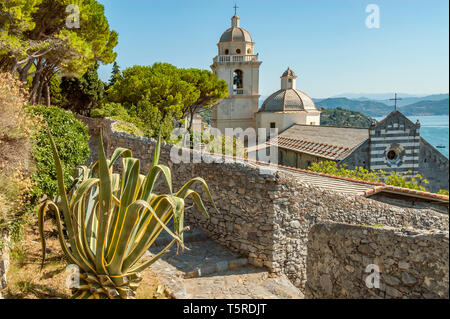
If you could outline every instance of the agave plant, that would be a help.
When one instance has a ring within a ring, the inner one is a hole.
[[[56,167],[59,195],[56,201],[47,200],[39,208],[39,229],[42,245],[42,267],[45,261],[44,217],[47,211],[55,212],[60,245],[69,262],[78,266],[80,271],[80,285],[72,290],[72,298],[85,298],[96,299],[100,298],[119,299],[133,298],[141,280],[140,273],[160,258],[177,242],[178,247],[183,248],[184,217],[185,199],[190,196],[203,215],[208,216],[206,208],[199,194],[191,188],[196,182],[201,184],[213,207],[217,210],[205,180],[198,177],[188,181],[176,194],[172,190],[172,180],[170,168],[159,163],[161,141],[160,137],[156,146],[152,165],[147,176],[140,175],[140,161],[132,157],[132,151],[122,148],[116,149],[110,160],[106,159],[101,133],[99,139],[99,159],[91,168],[79,167],[75,186],[67,195],[65,187],[62,168],[57,148],[49,131]],[[163,230],[170,234],[172,241],[156,255],[148,260],[142,257]],[[155,194],[154,190],[160,177],[166,182],[169,190],[169,194]],[[122,174],[113,173],[113,164],[122,157]],[[173,231],[166,226],[173,219]],[[63,217],[61,221],[60,211]]]

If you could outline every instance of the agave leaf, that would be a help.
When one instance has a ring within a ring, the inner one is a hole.
[[[160,156],[161,140],[161,130],[160,130],[158,135],[158,139],[157,144],[154,151],[154,155],[152,165],[152,167],[156,167],[154,166],[158,165]]]
[[[130,240],[130,236],[139,219],[139,214],[141,207],[137,205],[130,205],[125,211],[124,219],[120,229],[117,242],[112,255],[110,264],[107,265],[111,275],[120,275],[125,253]]]
[[[144,182],[142,186],[142,189],[139,195],[139,198],[146,201],[150,201],[150,197],[156,185],[156,181],[160,173],[162,172],[164,176],[170,192],[171,193],[173,192],[172,187],[172,180],[171,173],[170,169],[166,166],[162,165],[154,165],[151,169]]]
[[[60,198],[60,202],[68,235],[71,251],[76,258],[90,266],[84,255],[83,257],[79,250],[80,248],[77,241],[75,237],[73,225],[72,220],[73,217],[70,212],[69,204],[66,192],[64,181],[64,176],[61,162],[59,156],[57,148],[49,128],[47,125],[48,134],[52,148],[56,169],[58,181],[58,189]]]
[[[46,242],[44,234],[44,221],[46,212],[51,209],[54,211],[56,218],[58,230],[58,236],[61,247],[63,251],[72,263],[77,265],[82,269],[87,272],[94,269],[92,267],[89,263],[84,264],[77,259],[76,256],[72,255],[71,250],[68,248],[64,238],[63,231],[62,223],[59,215],[60,211],[55,203],[47,199],[39,208],[38,213],[38,225],[41,242],[42,250],[42,254],[41,269],[43,268],[45,261],[46,254],[45,250],[46,246]]]
[[[112,259],[118,245],[121,231],[127,214],[127,210],[129,205],[134,202],[137,190],[137,187],[139,178],[140,164],[139,160],[131,158],[123,158],[123,173],[122,177],[124,186],[122,187],[123,191],[120,200],[120,206],[117,214],[114,214],[111,226],[110,235],[108,239],[109,246],[107,252],[106,261],[109,263]]]
[[[188,190],[188,191],[185,198],[189,197],[190,196],[192,197],[197,207],[205,217],[209,218],[209,215],[207,211],[206,207],[203,202],[200,195],[196,192],[192,190]]]
[[[172,239],[172,241],[156,255],[152,258],[149,260],[144,262],[139,265],[137,265],[128,272],[132,273],[137,273],[141,272],[161,258],[163,255],[167,253],[177,240],[176,239]]]
[[[131,252],[126,258],[123,264],[122,270],[128,269],[136,263],[145,253],[163,229],[182,246],[183,246],[182,239],[176,235],[166,226],[173,215],[174,202],[166,195],[160,195],[152,205],[144,201],[139,200],[132,204],[148,209],[142,213],[142,220],[145,222],[141,226],[141,235],[138,242],[135,242],[135,246]],[[149,214],[145,214],[146,211]],[[153,204],[155,208],[152,207]]]
[[[203,190],[204,190],[211,204],[218,214],[219,212],[209,190],[209,188],[206,182],[203,178],[197,177],[196,177],[187,182],[176,194],[176,196],[185,199],[190,190],[191,190],[194,183],[198,182],[203,186]]]
[[[70,208],[73,209],[74,205],[76,205],[85,195],[86,197],[86,193],[91,191],[91,188],[95,185],[99,183],[99,179],[97,178],[89,178],[81,183],[81,184],[75,191],[72,196],[70,203]]]
[[[114,165],[118,158],[122,156],[122,158],[131,158],[132,156],[132,151],[128,149],[122,148],[117,148],[114,152],[111,158],[109,165],[110,169]]]
[[[99,204],[98,209],[99,209],[97,233],[96,250],[95,256],[96,258],[96,270],[101,274],[108,274],[105,264],[105,246],[108,228],[111,216],[112,202],[112,196],[111,173],[109,169],[103,145],[102,131],[100,134],[99,149],[98,153],[99,157],[98,166],[100,182],[99,199]]]

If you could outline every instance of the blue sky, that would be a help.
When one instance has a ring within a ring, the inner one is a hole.
[[[229,28],[235,2],[239,6],[238,13],[241,19],[241,26],[250,32],[262,61],[260,77],[260,94],[266,96],[279,89],[281,73],[289,66],[298,74],[297,87],[314,97],[321,98],[349,92],[354,93],[375,93],[398,92],[419,95],[449,92],[449,13],[448,0],[389,0],[385,1],[343,0],[127,0],[99,0],[105,7],[105,12],[111,27],[119,33],[118,57],[117,61],[122,69],[135,65],[150,65],[156,62],[167,62],[183,68],[193,67],[208,69],[217,53],[217,44],[222,33]],[[365,22],[368,15],[365,8],[369,4],[377,4],[380,9],[380,28],[367,29]],[[102,79],[108,80],[111,66],[102,66],[100,72]]]

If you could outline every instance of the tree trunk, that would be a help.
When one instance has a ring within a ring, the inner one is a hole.
[[[32,87],[30,95],[29,101],[31,105],[35,105],[38,97],[38,90],[40,85],[40,81],[42,74],[42,70],[43,68],[41,59],[38,59],[36,67],[36,72],[33,79],[32,83]]]
[[[46,104],[47,107],[50,107],[51,105],[50,90],[49,85],[49,81],[46,81],[45,86],[44,84],[44,89]]]

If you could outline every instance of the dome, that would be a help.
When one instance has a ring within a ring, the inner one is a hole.
[[[239,27],[234,27],[229,29],[224,32],[220,39],[220,42],[232,42],[230,41],[237,42],[252,42],[252,39],[250,33],[244,29]]]
[[[285,90],[280,90],[276,92],[266,99],[261,108],[260,112],[273,112],[296,111],[317,111],[314,101],[306,94],[296,89],[289,89]]]
[[[252,42],[252,38],[249,32],[246,30],[240,27],[240,19],[236,14],[232,19],[232,27],[226,30],[222,35],[220,39],[220,42]]]

